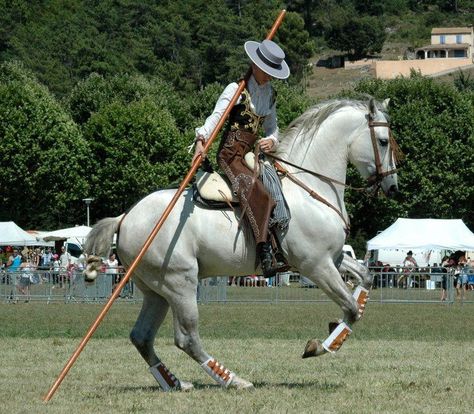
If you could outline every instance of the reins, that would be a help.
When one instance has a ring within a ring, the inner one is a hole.
[[[350,229],[350,225],[339,209],[321,196],[297,178],[277,162],[275,162],[274,165],[277,171],[283,175],[287,177],[297,185],[304,189],[311,197],[321,202],[336,212],[340,217],[343,221],[345,225],[345,231],[348,236]]]
[[[325,181],[330,182],[352,189],[356,191],[366,191],[365,187],[354,187],[343,182],[335,179],[316,172],[295,164],[287,160],[277,156],[270,153],[264,152],[265,156],[284,163],[296,168],[301,171],[308,173]],[[291,174],[286,170],[285,170],[287,174]]]

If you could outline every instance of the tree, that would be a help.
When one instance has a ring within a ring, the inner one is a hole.
[[[295,119],[308,109],[311,105],[315,104],[315,100],[311,98],[303,91],[301,86],[292,86],[285,82],[273,82],[273,85],[276,89],[278,98],[277,111],[278,124],[281,130],[283,130]]]
[[[302,79],[308,69],[310,57],[313,55],[314,49],[314,43],[309,36],[309,33],[304,28],[304,23],[302,18],[296,13],[288,13],[285,19],[285,23],[279,30],[276,39],[282,46],[286,54],[286,59],[291,71],[291,76],[289,80],[290,84],[298,84]]]
[[[94,169],[91,179],[91,187],[95,200],[94,215],[101,217],[120,214],[144,196],[157,189],[167,187],[175,180],[182,177],[188,162],[185,150],[186,144],[185,137],[180,133],[170,112],[160,107],[149,96],[127,104],[117,101],[103,107],[91,116],[84,128],[84,135],[91,147],[91,157]]]
[[[384,10],[384,4],[387,1],[377,0],[355,0],[354,3],[356,9],[361,13],[375,16],[379,16],[383,14]]]
[[[9,62],[0,66],[0,136],[2,136],[0,156],[1,185],[0,200],[0,220],[13,220],[20,225],[32,228],[62,225],[73,225],[84,221],[84,217],[81,199],[88,195],[87,170],[88,147],[76,125],[46,88],[40,85],[33,75],[19,63]]]
[[[442,11],[456,13],[458,12],[458,0],[439,0],[438,2],[438,6]]]
[[[26,25],[21,25],[15,32],[10,41],[12,53],[28,67],[36,73],[40,81],[45,84],[57,95],[64,96],[80,78],[91,72],[112,73],[120,69],[124,71],[131,68],[124,55],[112,54],[107,51],[111,44],[107,42],[107,37],[97,29],[88,16],[84,2],[73,2],[65,0],[57,0],[49,3],[43,8],[38,8],[38,15]]]
[[[157,77],[149,79],[139,74],[120,74],[105,77],[94,72],[85,79],[77,83],[66,100],[66,104],[69,109],[74,120],[81,125],[87,123],[92,114],[96,113],[113,101],[117,101],[125,105],[135,102],[147,97],[154,101],[157,106],[167,109],[172,114],[178,128],[183,131],[193,123],[193,118],[189,106],[188,100],[178,94],[171,84]]]
[[[304,21],[304,25],[305,29],[308,33],[313,34],[314,18],[314,11],[320,9],[322,1],[318,0],[294,0],[288,2],[288,10],[299,13],[302,17]]]
[[[382,23],[376,17],[367,16],[360,18],[352,18],[343,24],[334,26],[327,32],[326,37],[329,47],[346,52],[352,55],[356,58],[360,58],[370,53],[379,53],[382,49],[386,36]]]

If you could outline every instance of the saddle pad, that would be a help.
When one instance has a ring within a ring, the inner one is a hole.
[[[202,198],[215,201],[222,202],[230,201],[234,203],[238,203],[238,199],[234,195],[229,185],[225,180],[219,173],[215,172],[210,173],[202,171],[198,171],[196,175],[196,186]]]

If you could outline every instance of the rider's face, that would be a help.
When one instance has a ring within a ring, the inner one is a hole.
[[[272,79],[270,75],[263,71],[254,64],[252,64],[252,67],[253,75],[255,79],[259,85],[263,85]]]

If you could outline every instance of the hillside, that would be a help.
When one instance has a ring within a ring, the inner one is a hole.
[[[364,67],[357,69],[348,69],[340,68],[332,69],[313,66],[313,73],[308,77],[306,93],[319,101],[333,97],[338,93],[345,89],[350,89],[360,80],[374,76],[373,71],[368,67]]]
[[[307,77],[306,84],[306,93],[319,101],[329,99],[344,90],[352,89],[355,84],[361,80],[369,78],[373,78],[376,75],[369,65],[352,69],[336,68],[332,69],[315,65],[320,59],[324,60],[334,55],[338,55],[337,51],[329,51],[316,55],[311,59],[312,65],[312,73]],[[381,59],[390,60],[396,60],[403,56],[408,45],[401,43],[387,43],[379,55]],[[456,70],[453,72],[432,77],[438,82],[447,83],[453,83],[459,76],[460,71]],[[466,79],[474,82],[474,67],[470,66],[462,69]]]

